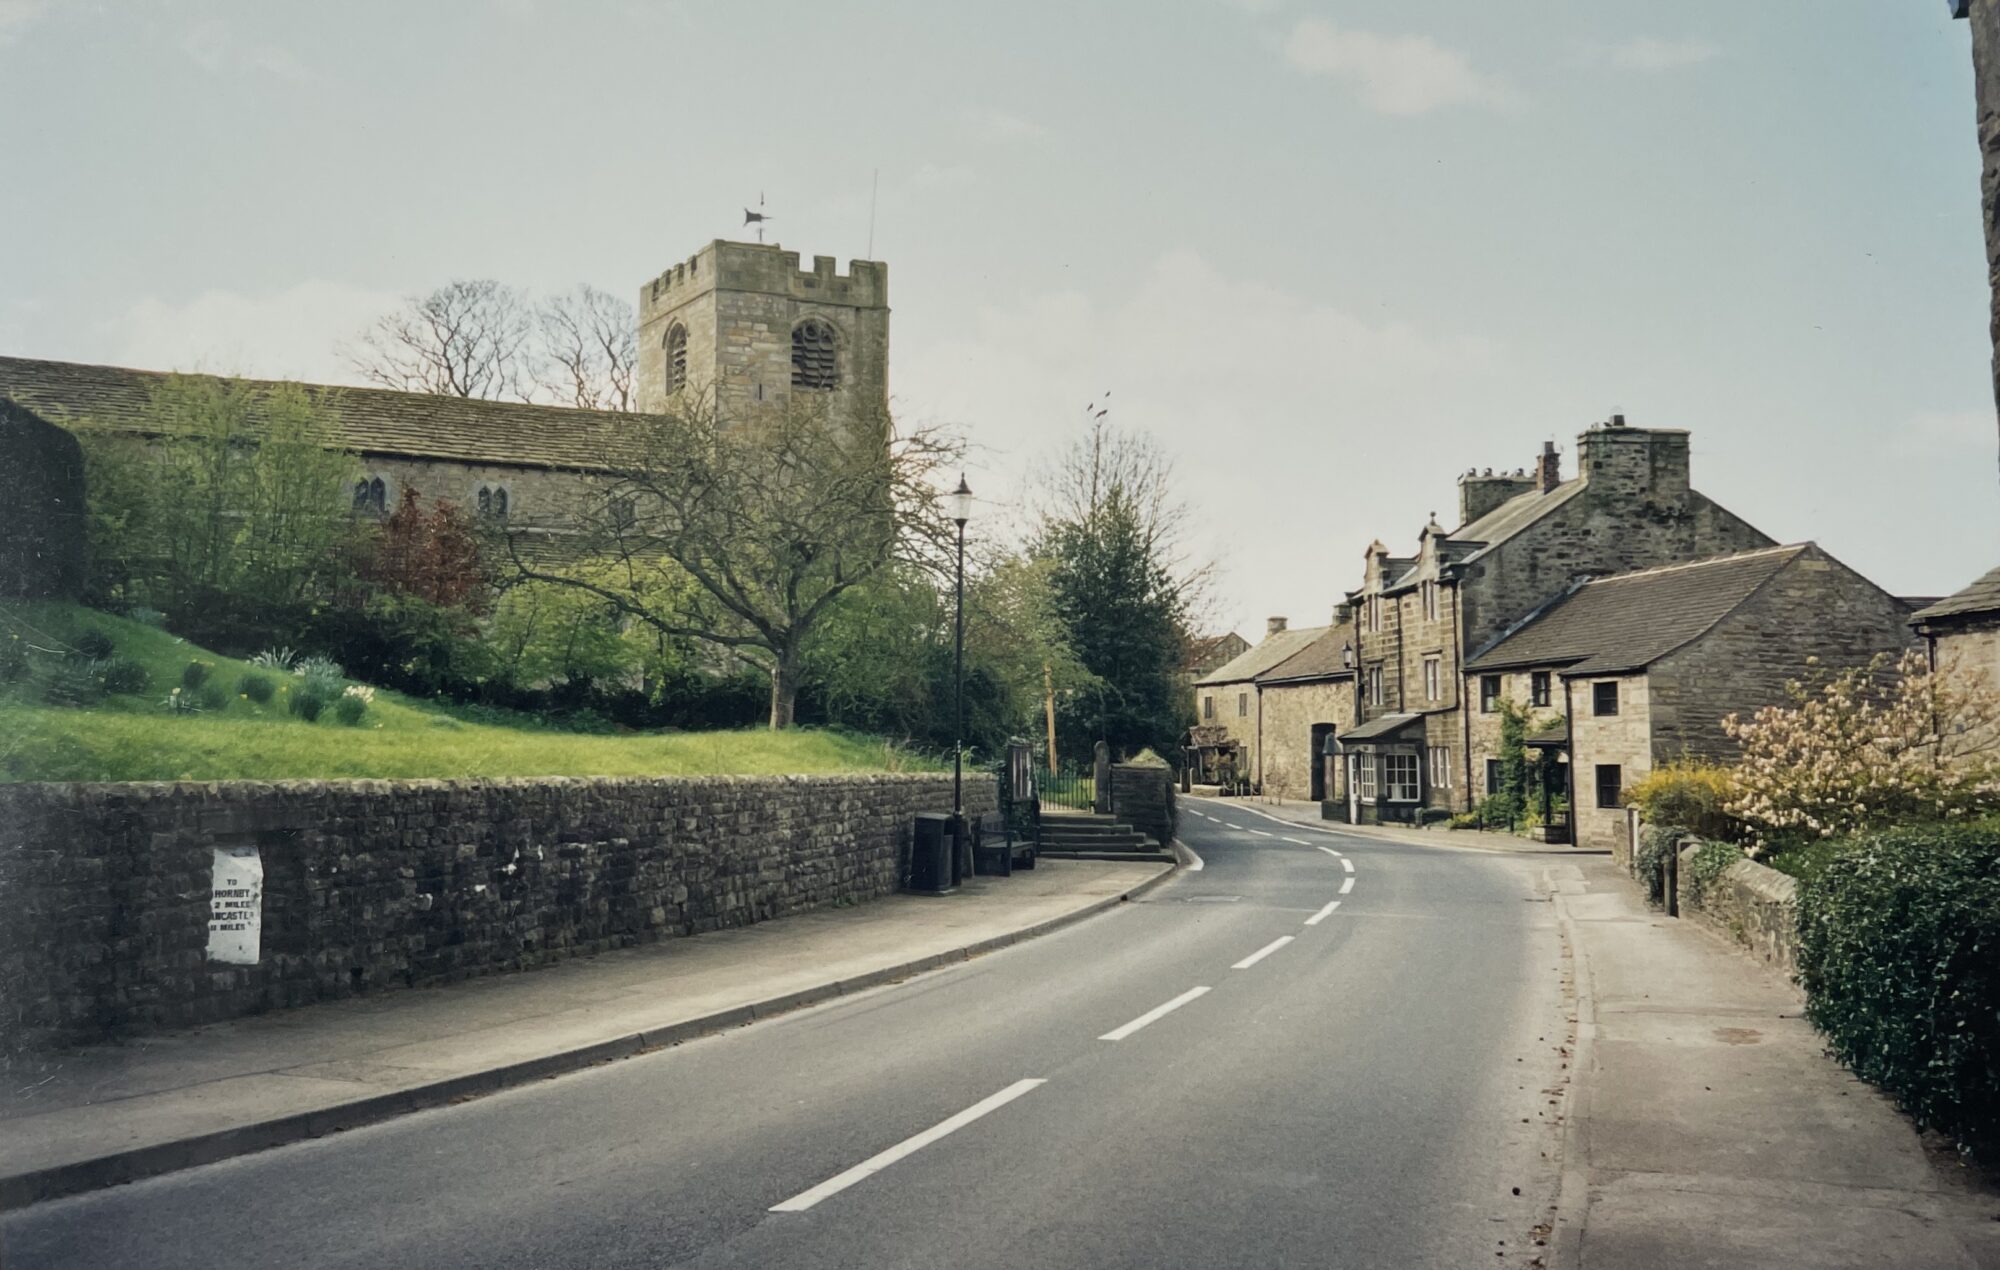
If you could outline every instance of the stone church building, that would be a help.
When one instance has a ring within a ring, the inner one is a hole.
[[[802,391],[822,395],[836,411],[886,409],[888,348],[887,268],[882,262],[850,261],[845,274],[826,256],[802,270],[799,254],[771,245],[716,241],[641,286],[637,398],[641,411],[659,411],[684,391],[712,392],[723,419],[738,417]],[[444,499],[515,530],[528,549],[560,552],[570,501],[582,493],[587,475],[606,470],[633,418],[620,413],[365,388],[305,385],[323,394],[329,414],[359,462],[350,487],[337,494],[358,514],[380,516],[398,505],[406,488],[428,500]],[[152,395],[166,372],[0,356],[0,398],[62,426],[146,433]],[[248,381],[252,387],[276,387],[269,381]]]

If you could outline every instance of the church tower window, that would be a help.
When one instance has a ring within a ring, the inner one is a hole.
[[[677,322],[670,327],[665,340],[667,390],[670,394],[681,390],[686,385],[688,373],[688,334],[685,326]]]
[[[813,390],[833,389],[838,383],[838,348],[836,331],[831,324],[817,318],[809,318],[794,327],[792,333],[792,387]]]

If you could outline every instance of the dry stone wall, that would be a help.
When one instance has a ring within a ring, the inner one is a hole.
[[[950,778],[930,774],[820,777],[171,784],[21,784],[0,786],[0,1051],[17,1052],[206,1022],[386,988],[438,984],[666,938],[738,926],[826,905],[872,900],[898,889],[907,866],[912,817],[950,808]],[[255,847],[264,872],[257,963],[235,966],[210,957],[208,929],[217,850]],[[995,804],[991,781],[966,782],[967,809],[983,813]]]

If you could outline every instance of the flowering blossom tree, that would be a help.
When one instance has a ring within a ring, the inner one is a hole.
[[[1778,838],[1828,838],[1904,821],[1948,820],[2000,809],[2000,694],[1981,680],[1951,667],[1933,668],[1923,651],[1911,650],[1892,662],[1887,656],[1810,682],[1795,681],[1786,686],[1790,704],[1765,707],[1746,719],[1733,714],[1723,721],[1724,731],[1741,746],[1742,756],[1727,811],[1751,825],[1761,848]]]

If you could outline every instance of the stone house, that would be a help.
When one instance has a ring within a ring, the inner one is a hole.
[[[801,271],[799,254],[771,245],[716,241],[641,287],[636,395],[641,411],[659,411],[686,388],[711,389],[725,419],[800,391],[822,394],[837,408],[886,408],[888,341],[886,264],[855,260],[839,275],[831,257],[816,257],[812,269]],[[384,516],[412,488],[426,500],[445,499],[508,527],[528,551],[561,551],[573,501],[587,492],[590,475],[607,470],[632,430],[632,414],[366,388],[303,385],[320,397],[358,462],[349,487],[329,493],[361,515]],[[153,391],[167,376],[164,372],[0,356],[0,394],[54,423],[145,434]],[[250,388],[269,390],[280,383],[252,380]]]
[[[1233,630],[1218,634],[1190,638],[1184,669],[1191,683],[1226,664],[1251,649],[1250,642]]]
[[[1827,670],[1866,664],[1874,656],[1910,647],[1908,607],[1810,542],[1745,552],[1596,579],[1572,587],[1466,661],[1464,682],[1474,797],[1498,792],[1503,701],[1523,711],[1530,754],[1546,763],[1547,788],[1571,791],[1573,840],[1581,847],[1609,847],[1625,834],[1624,788],[1660,764],[1681,756],[1725,760],[1735,752],[1721,725],[1725,716],[1784,702],[1786,684],[1809,674],[1812,659]]]
[[[1322,801],[1328,798],[1328,765],[1324,760],[1331,738],[1354,717],[1353,624],[1343,619],[1324,629],[1311,643],[1256,677],[1260,716],[1259,777],[1261,792],[1280,798]]]
[[[1962,590],[1920,609],[1910,619],[1918,635],[1926,641],[1932,666],[1965,671],[1978,678],[1994,691],[2000,693],[2000,567],[1996,567]]]
[[[1448,530],[1433,516],[1420,533],[1416,555],[1398,558],[1378,541],[1366,551],[1362,585],[1345,596],[1355,619],[1355,714],[1338,738],[1339,770],[1327,813],[1367,821],[1419,821],[1425,812],[1461,811],[1471,805],[1475,775],[1463,667],[1467,659],[1583,578],[1774,545],[1771,539],[1690,486],[1690,441],[1686,430],[1631,427],[1618,415],[1577,438],[1578,474],[1564,481],[1555,445],[1546,444],[1531,474],[1467,473],[1459,479],[1458,528]]]
[[[1261,781],[1264,729],[1264,707],[1259,677],[1306,649],[1328,631],[1328,627],[1290,628],[1286,617],[1268,618],[1266,638],[1194,682],[1196,722],[1190,734],[1191,760],[1198,783],[1210,783],[1225,770],[1258,785]]]

